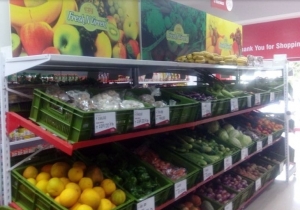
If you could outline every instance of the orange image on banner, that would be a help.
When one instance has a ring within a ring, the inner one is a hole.
[[[206,51],[213,53],[216,53],[223,56],[232,55],[240,55],[242,54],[241,49],[242,51],[242,26],[238,24],[231,22],[209,14],[207,14],[206,19]]]

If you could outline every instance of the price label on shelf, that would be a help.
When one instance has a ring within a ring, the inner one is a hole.
[[[252,107],[252,96],[250,95],[251,96],[247,96],[247,103],[248,107]]]
[[[257,141],[257,151],[261,151],[263,147],[262,146],[262,141]]]
[[[268,145],[271,145],[273,142],[273,136],[272,135],[268,135]]]
[[[213,165],[208,165],[210,166],[205,166],[207,167],[203,168],[203,177],[204,181],[208,179],[213,176]]]
[[[259,94],[255,94],[255,105],[260,105],[261,103],[261,94],[257,93]]]
[[[226,205],[224,209],[225,210],[233,210],[233,203],[231,202],[227,204]]]
[[[281,162],[279,165],[279,172],[282,172],[284,167],[284,162]]]
[[[276,101],[275,100],[275,94],[276,93],[272,92],[270,94],[270,102]]]
[[[231,168],[232,164],[232,156],[229,156],[225,158],[224,161],[224,170],[227,170]]]
[[[133,118],[134,124],[134,129],[146,128],[150,127],[150,110],[148,109],[144,109],[146,110],[134,110],[134,120]]]
[[[202,117],[208,117],[212,115],[211,110],[211,102],[202,102],[201,105]]]
[[[231,112],[234,112],[239,110],[238,101],[238,99],[236,98],[232,98],[230,102],[231,102]]]
[[[261,187],[261,178],[260,178],[256,180],[255,183],[255,189],[256,191],[260,189]]]
[[[155,201],[154,197],[151,197],[138,203],[137,204],[136,209],[139,210],[155,210]]]
[[[95,113],[94,116],[94,132],[96,135],[107,134],[112,133],[116,131],[116,113],[114,112],[108,112],[104,113]]]
[[[155,124],[158,125],[164,125],[169,124],[170,120],[170,112],[169,107],[164,107],[160,108],[156,108],[155,111]]]
[[[241,160],[243,160],[247,158],[248,154],[248,148],[242,148],[241,153]]]
[[[185,192],[187,191],[187,180],[185,179],[183,180],[182,180],[174,184],[174,193],[175,195],[174,194],[175,199],[177,198]]]

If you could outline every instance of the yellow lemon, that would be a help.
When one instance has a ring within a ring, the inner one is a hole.
[[[27,179],[28,182],[34,185],[36,185],[37,182],[36,181],[34,178],[31,178]]]
[[[93,208],[85,204],[83,204],[79,206],[76,210],[93,210]]]
[[[110,200],[103,198],[105,199],[101,199],[100,202],[100,204],[98,208],[98,210],[111,210],[112,208],[112,204]]]
[[[80,202],[87,205],[91,206],[93,209],[97,209],[100,203],[100,198],[98,194],[95,190],[91,189],[85,189],[82,193],[80,197]]]
[[[66,189],[70,188],[75,189],[80,195],[82,191],[81,190],[81,189],[78,184],[70,182],[71,183],[68,183],[65,187]]]
[[[104,189],[101,187],[94,187],[93,189],[97,192],[100,197],[100,199],[107,197],[106,196]]]
[[[112,195],[111,194],[116,190],[116,186],[114,182],[110,179],[104,179],[101,184],[101,187],[104,189],[106,196]]]
[[[62,178],[58,178],[64,183],[65,187],[69,182],[70,184],[70,180],[69,179],[65,177],[60,177]]]
[[[58,178],[51,178],[48,182],[47,187],[47,189],[46,187],[48,193],[53,197],[59,196],[61,192],[65,189],[64,183]]]
[[[49,173],[45,172],[42,172],[38,174],[36,178],[37,183],[38,182],[42,180],[48,180],[52,177],[51,176]]]
[[[60,203],[60,197],[59,196],[55,197],[54,201],[55,200],[59,205]]]
[[[23,172],[23,177],[27,178],[25,179],[33,178],[35,179],[37,177],[38,171],[36,167],[32,166],[28,166]]]
[[[64,189],[61,193],[59,197],[60,197],[60,204],[65,207],[69,208],[73,206],[78,201],[80,194],[77,190],[70,188],[66,189]]]
[[[93,188],[93,184],[92,179],[91,179],[87,177],[83,177],[81,180],[80,178],[79,185],[82,191],[85,189],[92,188]]]
[[[41,181],[37,182],[36,187],[42,191],[42,192],[47,193],[47,190],[48,180],[39,180]]]
[[[52,177],[56,177],[59,178],[63,177],[67,177],[68,173],[68,171],[70,168],[69,164],[65,162],[57,162],[53,164],[51,168],[51,172],[50,173]]]
[[[82,178],[83,178],[84,173],[82,169],[83,168],[78,167],[75,167],[71,168],[68,172],[68,177],[71,182],[75,182],[76,183],[80,181],[81,179]]]
[[[72,167],[78,167],[82,169],[83,171],[86,170],[87,167],[86,167],[85,163],[84,163],[80,161],[77,161],[73,163]]]
[[[78,203],[78,202],[74,204],[69,210],[78,210],[78,208],[81,204],[82,203]]]
[[[45,172],[50,174],[51,172],[51,170],[52,164],[46,164],[48,165],[45,165],[41,168],[41,172]]]

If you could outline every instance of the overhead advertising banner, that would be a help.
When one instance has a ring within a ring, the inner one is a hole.
[[[58,54],[82,56],[105,57],[112,58],[139,59],[140,55],[139,30],[139,11],[138,0],[119,0],[99,1],[75,0],[10,0],[10,8],[11,32],[13,53],[13,57],[44,54]]]
[[[216,8],[223,10],[230,11],[233,9],[233,0],[211,0],[211,7]]]
[[[246,55],[262,56],[266,59],[272,59],[274,54],[287,54],[287,58],[296,58],[300,59],[300,37],[299,33],[300,23],[300,18],[294,18],[296,19],[291,19],[275,21],[270,22],[247,25],[243,26],[243,46],[242,51],[243,55],[248,56]]]
[[[209,14],[207,14],[206,21],[206,51],[213,53],[216,53],[223,56],[232,55],[240,55],[242,51],[242,41],[243,43],[242,37],[243,27],[240,25],[223,19]]]

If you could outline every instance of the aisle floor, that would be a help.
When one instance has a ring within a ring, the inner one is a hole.
[[[297,171],[299,172],[292,176],[291,177],[288,183],[285,180],[285,174],[283,174],[275,180],[273,184],[272,184],[261,194],[247,207],[246,206],[245,210],[283,210],[281,209],[290,210],[300,210],[300,153],[299,155],[300,149],[300,131],[295,134],[289,134],[290,144],[295,150],[295,161],[297,164]]]

